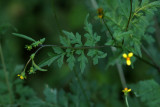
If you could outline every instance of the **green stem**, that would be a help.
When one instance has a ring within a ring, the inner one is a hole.
[[[130,16],[129,16],[126,28],[126,31],[128,31],[128,29],[130,22],[132,14],[132,0],[130,0]],[[123,37],[122,44],[123,46],[124,43],[124,39]]]
[[[146,50],[144,46],[142,44],[142,49],[143,51],[152,62],[154,66],[158,68],[159,72],[160,70],[159,64],[158,66],[157,64],[153,58],[151,57],[150,52]]]
[[[65,49],[73,49],[77,50],[82,49],[93,49],[104,48],[110,46],[111,48],[112,46],[113,45],[109,45],[99,46],[91,47],[87,46],[83,47],[67,47],[56,45],[40,45],[42,46],[38,49],[37,50],[35,53],[35,54],[40,50],[45,47],[59,47]],[[153,64],[146,60],[136,55],[133,55],[145,63],[153,67],[159,71],[160,71],[160,67],[156,66],[158,65]],[[122,49],[122,47],[120,46],[113,46],[113,47],[114,47]]]
[[[115,40],[111,31],[107,24],[107,22],[106,24],[104,18],[102,18],[102,20],[105,26],[109,32],[112,38],[112,40]]]
[[[108,45],[98,46],[90,46],[76,47],[68,47],[57,45],[41,45],[42,49],[44,47],[58,47],[64,49],[70,49],[79,50],[83,49],[81,50],[86,49],[93,49],[104,48],[112,45]],[[115,47],[119,47],[117,46],[112,46]],[[39,50],[39,49],[38,48],[38,50]]]
[[[129,26],[132,14],[132,0],[130,0],[130,14],[126,28],[126,32],[127,31]]]
[[[160,67],[156,66],[158,65],[153,64],[146,60],[136,55],[133,55],[136,57],[140,60],[149,65],[153,67],[159,71],[160,71]]]
[[[88,96],[87,95],[84,88],[83,87],[82,83],[76,70],[74,70],[74,73],[78,81],[80,87],[84,96],[86,99],[88,106],[89,107],[91,107]]]
[[[129,107],[129,105],[127,95],[125,95],[125,102],[127,107]]]
[[[10,98],[10,104],[12,104],[13,103],[12,98],[12,92],[9,81],[8,74],[5,63],[3,53],[1,43],[0,45],[0,55],[3,68],[3,71],[5,76],[5,80],[7,85]]]

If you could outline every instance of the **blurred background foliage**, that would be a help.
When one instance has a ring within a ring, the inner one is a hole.
[[[18,101],[22,107],[28,102],[35,107],[34,104],[42,102],[46,98],[45,93],[50,92],[49,88],[45,88],[46,84],[51,88],[55,90],[50,95],[57,93],[56,89],[59,90],[58,94],[64,94],[64,100],[62,101],[64,104],[66,93],[67,93],[67,96],[73,96],[76,101],[77,96],[81,96],[84,101],[85,98],[77,91],[73,92],[73,90],[77,90],[80,88],[76,88],[78,82],[75,78],[74,72],[70,71],[67,65],[63,65],[63,68],[58,68],[56,63],[52,64],[52,66],[48,68],[48,72],[38,72],[32,75],[28,75],[26,80],[21,80],[15,75],[21,72],[24,65],[27,61],[33,51],[28,51],[24,48],[26,44],[31,44],[26,40],[19,38],[15,37],[10,33],[16,32],[27,35],[37,40],[41,38],[46,38],[46,44],[59,44],[59,40],[60,30],[66,30],[73,33],[77,32],[84,33],[83,27],[85,18],[88,13],[90,14],[90,21],[93,25],[93,30],[102,36],[102,43],[105,41],[106,37],[102,31],[101,22],[94,18],[97,14],[95,9],[93,9],[90,1],[86,0],[20,0],[0,0],[0,41],[2,45],[2,48],[7,69],[9,73],[13,73],[12,78],[10,74],[8,79],[15,81],[15,84],[21,84],[15,86],[12,88],[15,93],[14,99]],[[101,59],[98,65],[94,66],[91,62],[87,65],[86,71],[83,75],[83,84],[86,90],[88,95],[92,98],[92,102],[95,103],[95,107],[120,107],[125,105],[123,98],[123,93],[121,93],[122,88],[120,80],[119,75],[115,66],[109,67],[109,69],[105,69],[108,63],[109,57],[104,58],[106,59]],[[126,79],[128,84],[132,84],[136,83],[141,80],[155,79],[160,84],[159,73],[149,66],[138,60],[134,64],[134,69],[129,67],[123,66]],[[158,13],[153,20],[156,32],[152,35],[156,41],[152,47],[147,48],[153,52],[154,52],[153,46],[156,47],[159,52],[160,43],[159,30],[160,19],[160,15]],[[50,49],[42,49],[36,58],[36,62],[39,62],[45,58]],[[139,105],[140,102],[131,95],[131,101],[129,101],[132,107],[139,107],[135,104]],[[111,48],[107,48],[102,51],[107,51],[108,56],[112,56]],[[4,78],[4,74],[2,68],[2,63],[0,63],[1,72],[0,79]],[[0,104],[8,104],[6,99],[6,103],[0,95]],[[79,107],[79,106],[70,105],[69,107]],[[107,0],[109,4],[113,0]],[[2,87],[4,81],[2,81],[0,87]],[[157,54],[155,55],[153,54],[153,57],[156,58]],[[19,98],[24,95],[26,98]],[[80,107],[85,107],[82,103]],[[30,99],[33,95],[34,100]],[[55,105],[48,105],[47,106],[51,107]],[[47,105],[43,103],[42,107]],[[37,100],[39,97],[42,101]],[[52,98],[55,96],[48,96]],[[23,89],[23,92],[19,91]],[[68,93],[72,93],[71,95]]]

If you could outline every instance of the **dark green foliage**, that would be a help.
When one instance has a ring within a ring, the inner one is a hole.
[[[35,37],[36,40],[31,37],[17,33],[11,33],[9,29],[13,32],[17,32],[13,26],[9,24],[4,24],[0,25],[0,46],[6,44],[6,47],[2,46],[3,50],[4,56],[0,53],[0,107],[125,107],[125,98],[124,93],[121,93],[122,88],[120,79],[122,80],[126,78],[126,82],[132,84],[127,87],[132,89],[131,94],[127,93],[128,101],[130,107],[159,107],[160,103],[160,85],[157,83],[160,82],[158,73],[159,69],[159,49],[157,45],[158,39],[154,37],[157,29],[154,22],[159,20],[153,19],[157,16],[155,14],[158,10],[160,6],[160,1],[155,0],[151,1],[147,0],[131,0],[132,10],[131,12],[130,0],[97,0],[98,4],[103,10],[104,14],[104,18],[97,18],[93,19],[93,10],[86,18],[84,22],[84,29],[76,29],[76,33],[69,28],[69,30],[61,30],[58,24],[53,28],[52,27],[54,26],[46,24],[50,14],[49,12],[53,10],[56,23],[64,18],[60,15],[58,18],[54,9],[49,9],[51,2],[42,0],[36,1],[30,0],[26,2],[26,6],[32,7],[23,13],[23,8],[22,11],[26,24],[22,24],[24,28],[19,27],[20,30],[26,29],[25,27],[27,23],[31,30],[33,26],[37,29],[33,32],[28,30],[24,33],[31,33],[33,36],[36,31],[41,37]],[[26,49],[22,55],[17,55],[18,57],[31,54],[30,58],[24,66],[15,63],[17,59],[9,56],[16,56],[15,53],[10,54],[9,47],[13,48],[12,51],[18,49],[17,46],[12,46],[12,43],[7,41],[9,37],[14,38],[12,35],[28,40],[30,45],[25,46]],[[128,53],[133,51],[133,56],[131,60],[132,64],[131,67],[126,66],[126,60],[122,56],[123,53]],[[35,19],[26,15],[27,11],[33,11],[32,14],[36,15],[37,19]],[[24,78],[24,82],[17,77],[17,74],[23,74]],[[141,62],[137,61],[138,58],[147,64],[151,66],[151,68]],[[21,10],[23,6],[19,8],[17,4],[13,9]],[[60,34],[55,34],[55,38],[52,38],[56,29]],[[68,3],[69,7],[72,8],[70,1],[62,1]],[[145,80],[134,84],[131,83],[139,80]],[[36,11],[43,9],[42,15]],[[51,37],[43,37],[40,35],[52,35]],[[43,27],[37,30],[41,24],[48,27]],[[75,16],[81,18],[81,14],[77,13]],[[47,16],[47,20],[42,20],[43,16]],[[57,39],[59,39],[59,45],[55,45]],[[67,9],[64,4],[57,4],[62,6],[62,7]],[[79,20],[73,18],[72,17],[74,23]],[[52,72],[36,72],[38,71],[54,71]],[[53,45],[47,45],[48,40]],[[58,15],[62,10],[57,9]],[[11,14],[15,14],[22,13],[19,11]],[[91,4],[89,2],[89,8],[92,8]],[[123,78],[123,70],[126,71]],[[152,73],[155,72],[153,68],[157,69],[156,73]],[[40,4],[34,7],[39,1]],[[55,21],[51,17],[51,22]],[[60,25],[66,23],[62,21]],[[5,63],[1,63],[3,58]],[[44,87],[45,83],[49,84]],[[148,80],[148,78],[152,78],[152,80]],[[48,47],[48,50],[43,49]],[[117,67],[119,71],[117,74]],[[1,3],[0,6],[0,13],[1,9]],[[28,3],[32,3],[32,5],[28,4]],[[65,14],[69,14],[64,11]],[[39,20],[37,24],[36,20]],[[42,38],[40,40],[36,38]]]
[[[92,26],[87,20],[89,15],[88,15],[85,22],[85,28],[84,28],[87,32],[84,36],[86,40],[84,44],[81,39],[82,36],[78,33],[74,34],[66,31],[63,31],[63,32],[65,36],[60,36],[60,43],[63,45],[59,47],[53,46],[53,49],[55,53],[55,55],[48,60],[42,63],[43,66],[48,65],[48,66],[56,60],[57,60],[58,66],[61,67],[63,66],[65,55],[67,58],[66,62],[67,62],[70,69],[73,70],[76,60],[77,54],[78,56],[77,60],[80,64],[81,73],[82,72],[83,72],[87,63],[88,63],[88,60],[85,54],[85,47],[92,47],[96,46],[97,42],[100,41],[100,36],[98,36],[95,32],[94,34],[92,30]],[[87,53],[87,56],[90,56],[92,58],[93,62],[94,65],[98,64],[98,59],[101,58],[105,58],[107,54],[97,49],[89,49]],[[80,48],[83,47],[84,45],[84,48]]]
[[[154,107],[152,106],[156,107],[159,107],[160,101],[159,96],[160,98],[160,85],[156,82],[153,80],[146,80],[144,81],[140,81],[139,83],[131,85],[130,86],[133,90],[136,97],[140,99],[147,107]]]

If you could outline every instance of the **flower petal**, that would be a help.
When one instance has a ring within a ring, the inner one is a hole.
[[[133,55],[132,51],[131,53],[128,54],[128,57],[132,57]]]
[[[126,60],[126,63],[129,67],[131,65],[131,61],[130,60]]]
[[[125,52],[123,55],[123,58],[127,58],[127,54]]]
[[[20,79],[24,79],[24,77],[22,76],[20,76]]]
[[[128,92],[132,91],[130,90],[132,89],[128,89]]]

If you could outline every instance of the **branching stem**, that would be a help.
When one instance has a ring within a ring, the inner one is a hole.
[[[109,32],[112,38],[112,40],[115,40],[111,31],[104,19],[103,17],[102,20],[105,26]]]
[[[129,26],[132,14],[132,0],[130,0],[130,14],[126,28],[126,32],[127,31]]]

